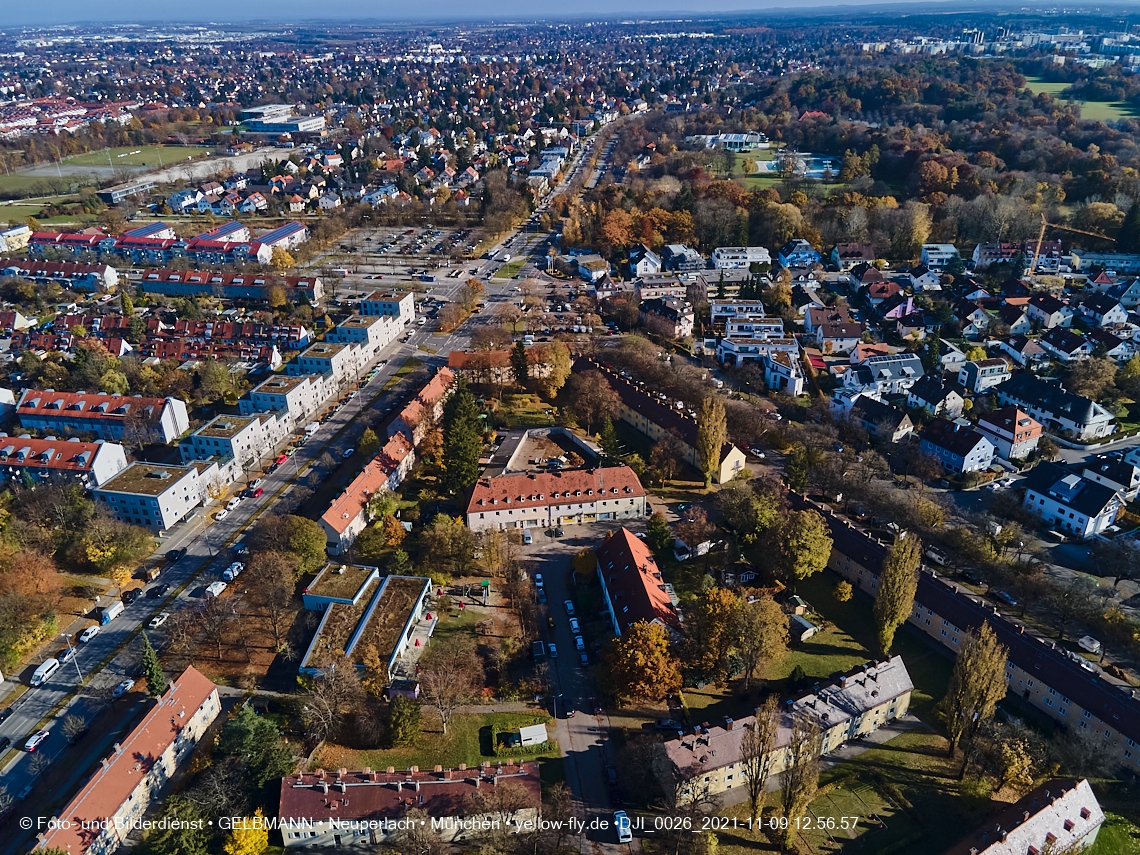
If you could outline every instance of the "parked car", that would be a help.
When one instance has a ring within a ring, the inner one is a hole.
[[[226,510],[233,510],[237,508],[240,504],[243,498],[239,495],[238,496],[234,496],[229,499],[226,506]]]
[[[534,583],[537,588],[542,588],[544,584],[543,577],[541,573],[536,573],[534,579]]]
[[[156,629],[162,626],[169,618],[170,614],[166,612],[162,612],[155,616],[149,621],[148,626],[151,629]]]
[[[225,519],[230,513],[229,509],[223,509],[214,516],[215,521],[221,521]]]
[[[571,617],[569,620],[569,625],[571,630],[573,634],[578,635],[581,633],[579,623],[576,618]]]
[[[78,652],[76,647],[70,645],[61,651],[57,658],[60,663],[67,663],[74,659]]]
[[[249,488],[254,489],[262,486],[264,482],[262,478],[257,478],[249,483]]]
[[[140,589],[130,589],[122,593],[122,599],[125,604],[131,604],[140,597],[141,593]]]
[[[112,695],[116,698],[120,698],[134,687],[135,683],[134,679],[129,679],[122,681],[114,690]]]
[[[86,643],[92,640],[100,632],[100,625],[92,624],[82,631],[79,637],[80,642]]]
[[[613,816],[614,827],[617,834],[618,843],[627,843],[632,842],[633,837],[628,816],[625,811],[616,811]]]
[[[555,536],[559,538],[564,537],[564,531],[563,527],[559,526],[555,528]]]
[[[1018,604],[1017,600],[1010,594],[1003,590],[994,590],[992,594],[994,598],[1010,606],[1017,606]]]
[[[584,638],[579,635],[575,635],[575,642],[576,650],[581,651],[585,651],[585,645]]]
[[[655,728],[661,730],[680,730],[684,728],[681,722],[671,719],[660,719],[656,721]]]
[[[346,459],[350,457],[355,453],[355,449],[351,448],[347,448],[342,454],[342,459]]]
[[[185,548],[181,548],[168,551],[165,556],[167,560],[174,562],[185,556],[187,549]]]
[[[549,655],[552,659],[558,657],[558,653],[557,648],[555,643],[551,642],[548,646]]]
[[[566,611],[568,615],[573,616],[575,613],[573,602],[568,599],[564,601],[564,606]]]
[[[31,736],[26,742],[23,749],[28,752],[33,752],[47,739],[50,734],[49,730],[40,730]]]

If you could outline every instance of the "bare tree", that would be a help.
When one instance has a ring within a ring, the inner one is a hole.
[[[436,710],[441,720],[443,734],[447,733],[448,724],[461,706],[471,703],[482,683],[481,667],[470,641],[456,637],[450,637],[435,644],[421,660],[420,686],[424,702]]]
[[[759,816],[760,805],[763,799],[764,789],[772,770],[775,758],[775,746],[780,717],[780,708],[779,699],[774,695],[770,695],[755,712],[754,722],[746,727],[741,746],[741,760],[752,816]]]
[[[794,717],[789,748],[789,762],[783,773],[783,788],[781,792],[781,807],[784,815],[790,821],[784,835],[785,846],[789,845],[796,826],[795,818],[805,814],[808,806],[814,799],[817,792],[821,765],[820,760],[822,738],[819,724],[815,718],[804,715]]]
[[[250,560],[250,589],[259,605],[264,611],[274,639],[275,649],[279,649],[289,625],[289,619],[295,612],[294,593],[299,562],[296,556],[277,551],[254,554]]]
[[[87,727],[87,722],[83,717],[73,714],[69,714],[64,718],[61,726],[64,737],[71,744],[83,734]]]
[[[302,718],[310,732],[322,740],[334,735],[339,731],[346,714],[357,706],[364,699],[364,691],[355,667],[351,661],[342,656],[330,664],[318,675],[310,681],[308,694],[305,699]]]

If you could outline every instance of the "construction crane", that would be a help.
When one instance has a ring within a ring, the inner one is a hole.
[[[1059,229],[1111,241],[1113,239],[1101,233],[1082,230],[1058,224],[1047,222],[1043,214],[1041,216],[1041,227],[1037,241],[1034,247],[1033,256],[1025,278],[1030,278],[1034,275],[1044,236],[1047,227]]]

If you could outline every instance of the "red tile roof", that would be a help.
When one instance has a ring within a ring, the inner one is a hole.
[[[517,784],[526,791],[529,807],[539,808],[541,799],[540,792],[539,763],[524,762],[516,765],[486,766],[475,769],[395,772],[353,771],[343,770],[288,776],[281,780],[278,815],[282,821],[339,819],[352,821],[394,819],[402,817],[412,808],[422,809],[430,816],[438,818],[468,816],[468,797],[477,793],[480,788]],[[346,792],[341,792],[337,782],[343,782]]]
[[[216,689],[215,685],[193,667],[189,667],[168,689],[146,716],[121,743],[114,754],[60,813],[60,819],[70,821],[70,828],[60,826],[46,834],[40,846],[44,848],[60,848],[74,855],[85,852],[97,833],[88,830],[100,821],[114,817],[133,791],[138,787],[154,764],[176,739],[185,721],[194,715]]]
[[[524,509],[569,503],[589,503],[605,499],[617,499],[641,497],[645,495],[645,491],[633,470],[626,466],[549,472],[537,472],[480,479],[474,488],[467,509],[469,514],[492,509]]]
[[[661,572],[648,546],[627,529],[623,527],[604,541],[596,551],[596,556],[619,623],[624,633],[630,625],[641,620],[652,622],[657,621],[673,627],[679,625],[679,618],[666,589]]]

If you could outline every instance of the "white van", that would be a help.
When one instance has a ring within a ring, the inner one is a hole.
[[[531,532],[527,529],[523,529],[523,543],[526,545],[532,545],[532,537]]]
[[[222,578],[226,581],[231,581],[237,578],[244,569],[244,565],[240,562],[233,562],[227,569],[223,571]]]
[[[43,685],[60,667],[60,662],[54,658],[49,658],[42,663],[34,672],[30,682],[30,686],[37,687]]]

